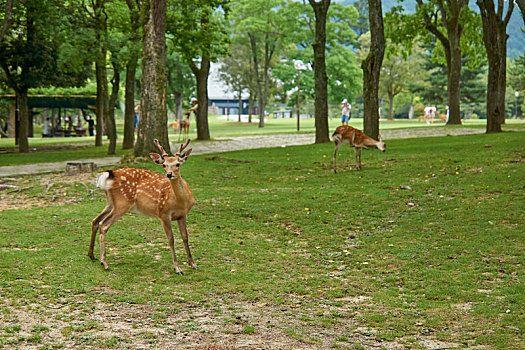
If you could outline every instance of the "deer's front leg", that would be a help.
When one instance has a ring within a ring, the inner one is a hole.
[[[172,255],[173,264],[175,270],[178,275],[182,275],[184,274],[178,263],[174,247],[174,239],[173,235],[171,222],[169,218],[162,218],[162,224],[166,234]]]
[[[189,265],[194,269],[198,269],[198,268],[193,259],[190,250],[188,242],[188,235],[187,230],[186,217],[185,217],[178,220],[178,224],[180,232],[182,237],[188,260]]]

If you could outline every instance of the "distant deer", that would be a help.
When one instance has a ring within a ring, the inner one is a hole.
[[[157,139],[153,141],[162,154],[150,153],[150,157],[155,163],[163,166],[167,176],[146,169],[124,168],[113,171],[109,170],[99,175],[96,185],[104,190],[107,200],[107,204],[103,211],[92,221],[91,240],[88,255],[94,261],[93,250],[97,231],[100,227],[100,261],[105,270],[109,269],[106,259],[106,234],[110,227],[127,212],[131,210],[143,214],[160,218],[170,246],[174,268],[178,275],[184,274],[179,265],[175,253],[171,220],[177,220],[188,259],[189,265],[194,269],[198,268],[193,260],[188,243],[188,236],[186,224],[186,216],[196,201],[189,186],[180,176],[180,166],[188,157],[193,149],[184,150],[190,142],[189,138],[186,143],[180,146],[179,150],[174,157],[169,157]]]
[[[379,141],[377,141],[363,133],[364,132],[347,125],[343,125],[338,127],[332,135],[332,139],[335,143],[335,149],[333,158],[334,162],[334,172],[336,172],[336,157],[339,149],[342,144],[349,144],[350,146],[355,148],[355,154],[357,169],[361,171],[361,148],[368,149],[368,147],[375,147],[384,152],[386,150],[386,146],[380,135],[379,137]]]
[[[187,138],[188,134],[189,134],[190,120],[190,115],[188,112],[185,119],[181,119],[180,121],[179,128],[179,141],[181,137],[181,133],[183,133],[183,138]]]
[[[175,133],[179,128],[179,122],[176,120],[172,122],[171,121],[170,125],[173,129]]]

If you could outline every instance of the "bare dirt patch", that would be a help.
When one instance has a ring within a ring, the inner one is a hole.
[[[159,309],[153,306],[99,301],[94,303],[81,300],[81,296],[25,306],[18,305],[19,301],[5,303],[4,314],[0,316],[5,330],[19,326],[19,331],[4,337],[4,343],[27,349],[42,348],[43,344],[59,345],[64,349],[82,348],[91,349],[114,347],[132,349],[196,349],[211,350],[244,349],[322,349],[343,347],[353,349],[375,349],[379,348],[392,350],[412,348],[424,349],[447,348],[458,348],[459,344],[439,341],[426,336],[416,336],[417,344],[409,344],[401,339],[397,341],[385,341],[378,338],[376,330],[360,327],[354,317],[339,318],[329,326],[317,325],[304,321],[308,316],[321,311],[301,306],[301,310],[292,302],[286,306],[278,306],[263,302],[213,299],[213,304],[174,304],[177,306]],[[340,313],[357,304],[363,305],[370,301],[368,297],[358,296],[344,299],[342,305],[337,308]],[[325,312],[334,311],[334,306],[324,305]],[[296,302],[301,303],[300,297]]]
[[[42,174],[35,176],[19,177],[13,178],[8,183],[14,187],[0,191],[0,211],[12,209],[25,209],[39,207],[60,206],[74,203],[78,200],[79,195],[63,189],[79,183],[85,189],[86,193],[92,193],[97,173],[93,173],[85,173],[69,176],[62,173]]]

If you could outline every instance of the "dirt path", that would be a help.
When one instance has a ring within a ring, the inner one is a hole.
[[[206,142],[197,142],[192,144],[193,154],[202,154],[226,152],[236,150],[299,145],[305,145],[314,143],[315,139],[315,134],[304,134],[266,135],[232,137],[226,138],[218,138],[212,141]],[[420,137],[429,137],[436,136],[478,134],[483,133],[485,129],[477,128],[470,128],[446,129],[439,127],[423,127],[422,128],[396,129],[383,130],[382,135],[385,140],[392,139],[398,139]],[[32,164],[15,166],[8,166],[0,167],[0,177],[46,173],[64,171],[68,162],[76,162],[73,160],[61,162]],[[119,156],[102,158],[77,160],[83,162],[92,162],[100,167],[116,165],[120,160]],[[172,151],[179,144],[175,141],[172,145]]]

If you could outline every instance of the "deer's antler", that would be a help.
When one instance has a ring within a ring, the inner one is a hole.
[[[189,139],[187,139],[186,143],[180,146],[179,150],[176,155],[179,156],[180,156],[182,152],[189,144],[191,140]]]
[[[154,139],[154,143],[159,150],[160,150],[162,157],[168,156],[167,152],[164,149],[160,144],[158,140],[159,139]]]

